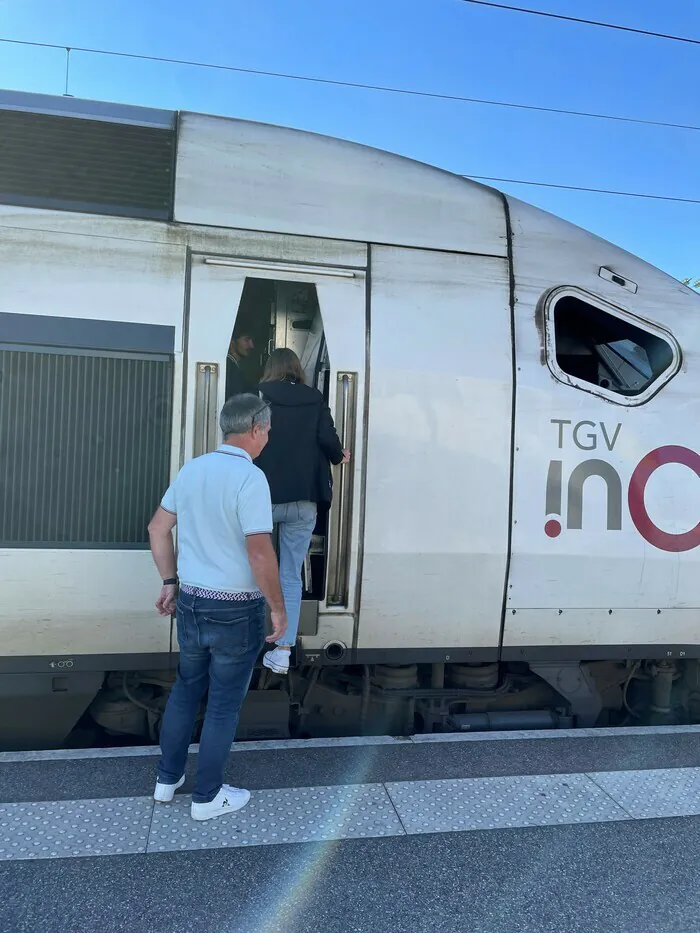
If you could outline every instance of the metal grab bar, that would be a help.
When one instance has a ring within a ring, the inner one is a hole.
[[[194,417],[193,446],[193,458],[214,450],[218,445],[218,428],[217,419],[218,397],[219,367],[217,363],[207,363],[197,362],[196,367]]]
[[[335,496],[331,514],[331,550],[329,556],[329,586],[327,598],[328,605],[337,606],[347,606],[349,573],[353,480],[354,471],[352,464],[340,464],[337,492]],[[339,372],[337,376],[337,423],[342,446],[354,452],[356,416],[356,397],[357,373]]]

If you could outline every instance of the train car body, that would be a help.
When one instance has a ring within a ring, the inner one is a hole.
[[[0,744],[9,749],[60,744],[85,712],[111,734],[155,739],[177,651],[170,623],[153,612],[159,581],[148,550],[146,523],[180,464],[219,443],[216,419],[226,394],[226,359],[235,321],[255,331],[258,370],[271,346],[288,345],[298,350],[309,380],[325,392],[353,464],[334,471],[334,505],[318,527],[305,569],[305,595],[295,671],[287,684],[257,676],[241,723],[243,738],[373,731],[593,722],[618,715],[693,718],[700,642],[700,462],[693,429],[700,415],[699,296],[662,272],[596,236],[483,185],[385,152],[304,132],[224,118],[5,92],[0,99],[0,312],[0,562],[3,590],[0,608]]]

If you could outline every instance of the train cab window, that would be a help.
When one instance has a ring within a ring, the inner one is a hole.
[[[552,295],[547,305],[548,343],[548,362],[555,376],[562,381],[624,404],[632,404],[644,401],[674,375],[680,363],[680,351],[672,337],[666,332],[590,296],[567,289]]]

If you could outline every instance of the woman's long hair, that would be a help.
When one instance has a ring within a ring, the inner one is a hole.
[[[305,376],[299,359],[295,352],[287,348],[279,348],[272,352],[265,366],[261,382],[289,381],[304,384]]]

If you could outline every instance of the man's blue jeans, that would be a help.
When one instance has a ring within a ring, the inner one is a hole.
[[[244,602],[204,598],[181,592],[177,605],[177,627],[180,655],[177,678],[169,697],[162,725],[160,739],[162,756],[158,769],[158,780],[170,784],[177,783],[185,771],[187,753],[200,703],[208,688],[209,693],[201,736],[196,784],[192,798],[196,803],[214,800],[222,785],[225,765],[236,732],[240,709],[248,689],[255,663],[264,643],[265,605],[263,598]]]
[[[279,564],[280,582],[286,610],[288,626],[286,633],[276,644],[283,646],[295,646],[299,625],[302,595],[301,569],[309,547],[317,518],[317,507],[315,503],[307,501],[296,501],[288,503],[273,505],[273,521],[279,530]]]

